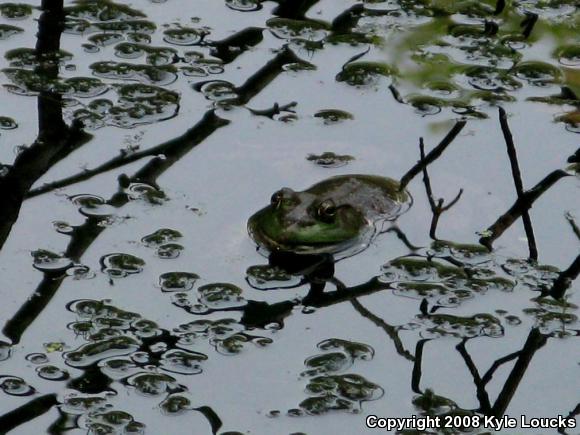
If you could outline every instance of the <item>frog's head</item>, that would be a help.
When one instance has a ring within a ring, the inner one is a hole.
[[[285,251],[299,253],[332,253],[337,252],[356,242],[361,234],[371,226],[362,211],[348,204],[336,204],[332,198],[327,198],[307,192],[296,192],[288,188],[283,188],[272,195],[270,204],[253,215],[248,222],[248,229],[251,236],[257,243],[271,251]]]

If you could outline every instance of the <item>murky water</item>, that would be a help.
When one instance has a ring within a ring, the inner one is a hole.
[[[0,99],[0,278],[2,334],[0,341],[0,433],[211,433],[216,434],[459,433],[486,417],[502,418],[576,417],[580,412],[578,293],[580,222],[578,151],[580,76],[580,18],[575,1],[363,1],[154,0],[138,2],[66,1],[62,11],[58,2],[0,3],[1,82]],[[467,123],[440,156],[406,185],[413,205],[394,222],[383,223],[366,242],[338,255],[272,255],[257,249],[247,232],[247,220],[284,185],[300,192],[333,175],[374,174],[399,179],[420,160],[420,137],[428,156],[461,118]],[[368,429],[364,422],[368,417],[439,417],[452,428]],[[580,433],[579,427],[503,428],[498,433]],[[508,148],[497,113],[501,106],[513,137],[514,147]],[[473,432],[486,434],[493,429],[488,421]]]

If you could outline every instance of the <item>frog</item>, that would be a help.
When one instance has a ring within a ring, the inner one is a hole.
[[[273,194],[269,204],[251,216],[247,225],[250,236],[257,244],[259,248],[263,248],[270,252],[286,252],[296,254],[336,254],[354,247],[364,249],[380,231],[381,223],[395,220],[402,214],[407,211],[412,203],[412,197],[396,180],[386,177],[375,175],[352,174],[334,176],[321,181],[302,191],[295,191],[285,186]]]

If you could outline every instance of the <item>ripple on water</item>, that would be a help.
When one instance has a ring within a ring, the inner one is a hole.
[[[168,292],[187,291],[192,289],[195,283],[199,279],[199,275],[194,273],[184,272],[169,272],[162,274],[159,278],[159,286],[163,292]]]
[[[335,338],[322,340],[317,347],[325,352],[308,358],[303,362],[307,370],[301,372],[301,377],[309,379],[305,391],[311,396],[299,404],[300,409],[294,409],[288,410],[288,415],[297,416],[301,415],[305,412],[311,415],[318,415],[333,411],[344,411],[354,413],[361,412],[361,402],[375,400],[383,396],[384,391],[379,385],[375,384],[356,374],[337,374],[352,367],[357,360],[371,360],[374,355],[374,350],[371,346],[361,343]]]
[[[145,246],[150,247],[158,247],[165,244],[169,242],[173,242],[182,238],[182,234],[178,231],[173,229],[167,228],[161,228],[152,233],[142,237],[141,241]]]
[[[5,2],[4,4],[0,4],[0,14],[4,17],[10,19],[16,20],[20,20],[24,19],[28,17],[32,14],[33,8],[32,6],[27,4],[21,3],[13,3]]]
[[[25,359],[33,364],[45,364],[49,362],[48,357],[43,353],[33,353],[26,355]]]
[[[151,372],[141,372],[126,379],[127,385],[134,387],[136,391],[142,395],[149,397],[153,397],[168,393],[180,392],[184,390],[184,387],[180,386],[175,378],[166,374]]]
[[[79,208],[80,213],[87,217],[98,218],[107,218],[115,214],[115,208],[107,203],[105,199],[99,196],[90,194],[80,194],[69,197],[70,201]]]
[[[133,274],[140,273],[143,269],[144,264],[145,266],[145,261],[140,258],[130,254],[120,253],[111,253],[100,258],[101,270],[113,278],[121,278]]]
[[[183,394],[170,394],[159,406],[164,414],[169,415],[178,415],[190,410],[193,409],[192,400],[187,396]]]
[[[166,86],[176,81],[177,77],[176,70],[173,66],[159,66],[145,65],[108,61],[92,63],[90,67],[94,75],[102,78],[122,80],[132,80],[137,81],[143,84],[161,86]]]
[[[18,125],[12,118],[4,116],[0,116],[0,130],[10,130],[15,129],[19,126]]]
[[[346,165],[350,162],[354,160],[354,157],[347,155],[339,155],[332,152],[324,152],[320,155],[310,154],[306,157],[306,160],[310,161],[319,166],[326,168],[336,168],[341,167]]]
[[[0,40],[4,40],[9,38],[17,34],[25,32],[22,28],[15,26],[4,24],[0,24]]]
[[[215,310],[246,306],[247,302],[242,296],[242,289],[232,284],[226,283],[211,283],[198,288],[199,298],[198,297],[199,302],[211,309],[217,309]]]
[[[192,375],[201,373],[202,369],[201,362],[208,359],[207,355],[198,352],[176,349],[172,349],[163,353],[160,358],[159,366],[163,369],[170,372],[186,375]]]
[[[182,46],[191,46],[200,44],[203,40],[205,36],[209,34],[209,31],[206,29],[201,29],[185,27],[181,27],[179,28],[168,29],[163,32],[164,35],[163,40],[168,43],[175,45]]]
[[[159,205],[166,201],[167,199],[164,192],[153,186],[149,184],[145,183],[131,183],[128,188],[128,195],[131,200],[142,200],[152,205]],[[156,157],[163,159],[163,156]]]
[[[130,337],[124,336],[120,336],[82,345],[76,350],[64,353],[65,363],[71,367],[80,368],[87,367],[101,360],[115,356],[121,356],[130,354],[136,351],[140,345],[138,341]]]
[[[251,287],[260,290],[264,290],[286,288],[292,288],[300,285],[302,278],[299,276],[291,275],[281,268],[269,265],[255,265],[249,267],[246,272],[246,280]]]
[[[28,396],[33,394],[37,391],[20,377],[6,375],[2,375],[0,378],[0,389],[6,394],[13,396]]]
[[[144,434],[146,427],[142,422],[135,421],[133,416],[126,412],[118,410],[112,410],[104,412],[97,412],[88,414],[85,425],[89,432],[89,433],[102,434],[125,434],[129,433]]]
[[[384,390],[378,385],[367,380],[362,376],[354,374],[346,374],[344,375],[320,376],[310,379],[305,391],[313,396],[301,402],[299,405],[307,414],[314,415],[318,415],[326,413],[330,411],[341,411],[353,413],[357,413],[361,412],[361,404],[366,401],[372,401],[381,398],[384,394]]]
[[[227,81],[221,80],[214,80],[200,84],[193,85],[195,89],[200,91],[207,99],[217,104],[236,104],[239,98],[235,85]]]
[[[65,370],[52,365],[46,365],[35,369],[39,377],[46,380],[57,381],[61,381],[66,380],[70,378],[69,372]]]
[[[262,5],[260,0],[225,0],[226,6],[234,10],[242,12],[246,12],[255,11],[261,9]]]
[[[33,259],[33,267],[45,273],[57,273],[64,272],[73,265],[73,261],[68,258],[50,251],[41,249],[31,252]]]

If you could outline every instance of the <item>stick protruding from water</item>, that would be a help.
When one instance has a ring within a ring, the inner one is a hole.
[[[466,124],[466,119],[460,119],[436,147],[431,150],[426,156],[419,161],[406,173],[400,178],[400,191],[404,190],[411,180],[420,173],[421,173],[424,168],[441,156],[444,151],[451,143],[460,132]]]

